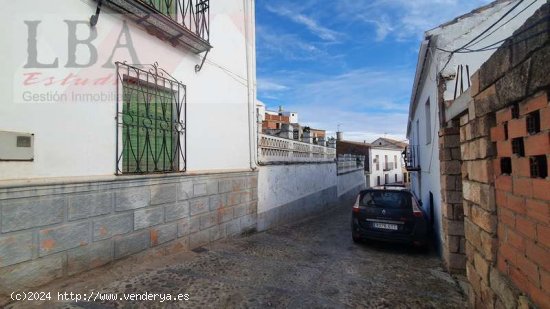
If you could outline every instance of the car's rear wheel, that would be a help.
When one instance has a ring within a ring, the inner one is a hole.
[[[360,243],[362,240],[359,236],[353,233],[352,234],[352,238],[354,243]]]

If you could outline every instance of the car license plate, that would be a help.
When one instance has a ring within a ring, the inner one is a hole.
[[[375,228],[381,229],[394,230],[398,230],[398,226],[395,224],[391,224],[375,222],[373,224],[374,229]]]

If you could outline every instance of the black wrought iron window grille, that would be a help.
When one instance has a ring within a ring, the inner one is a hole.
[[[209,0],[140,0],[143,2],[154,8],[159,13],[171,19],[197,35],[198,36],[208,42],[209,40]]]
[[[123,63],[117,62],[116,67],[118,80],[117,85],[117,125],[116,174],[142,174],[184,172],[186,167],[186,86],[174,78],[157,64],[133,66]]]
[[[138,24],[146,28],[149,33],[169,42],[174,46],[181,46],[195,53],[202,53],[208,51],[213,47],[210,44],[210,0],[95,0],[99,3],[95,15],[93,15],[90,22],[94,27],[98,20],[100,11],[102,6],[108,7],[124,15]]]

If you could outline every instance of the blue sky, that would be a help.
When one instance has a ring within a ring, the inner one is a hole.
[[[361,0],[357,1],[341,0],[257,0],[257,47],[258,97],[270,108],[275,109],[281,104],[285,110],[298,112],[301,124],[334,132],[340,123],[347,139],[370,142],[380,135],[404,140],[405,134],[409,100],[416,66],[418,48],[425,31],[490,2],[489,0]]]

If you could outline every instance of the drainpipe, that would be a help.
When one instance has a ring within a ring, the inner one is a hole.
[[[256,93],[256,64],[255,41],[255,15],[254,0],[243,0],[243,2],[245,13],[245,37],[247,72],[248,107],[249,142],[250,170],[257,170],[257,146],[255,137],[256,133],[255,125],[256,121],[255,113]]]

